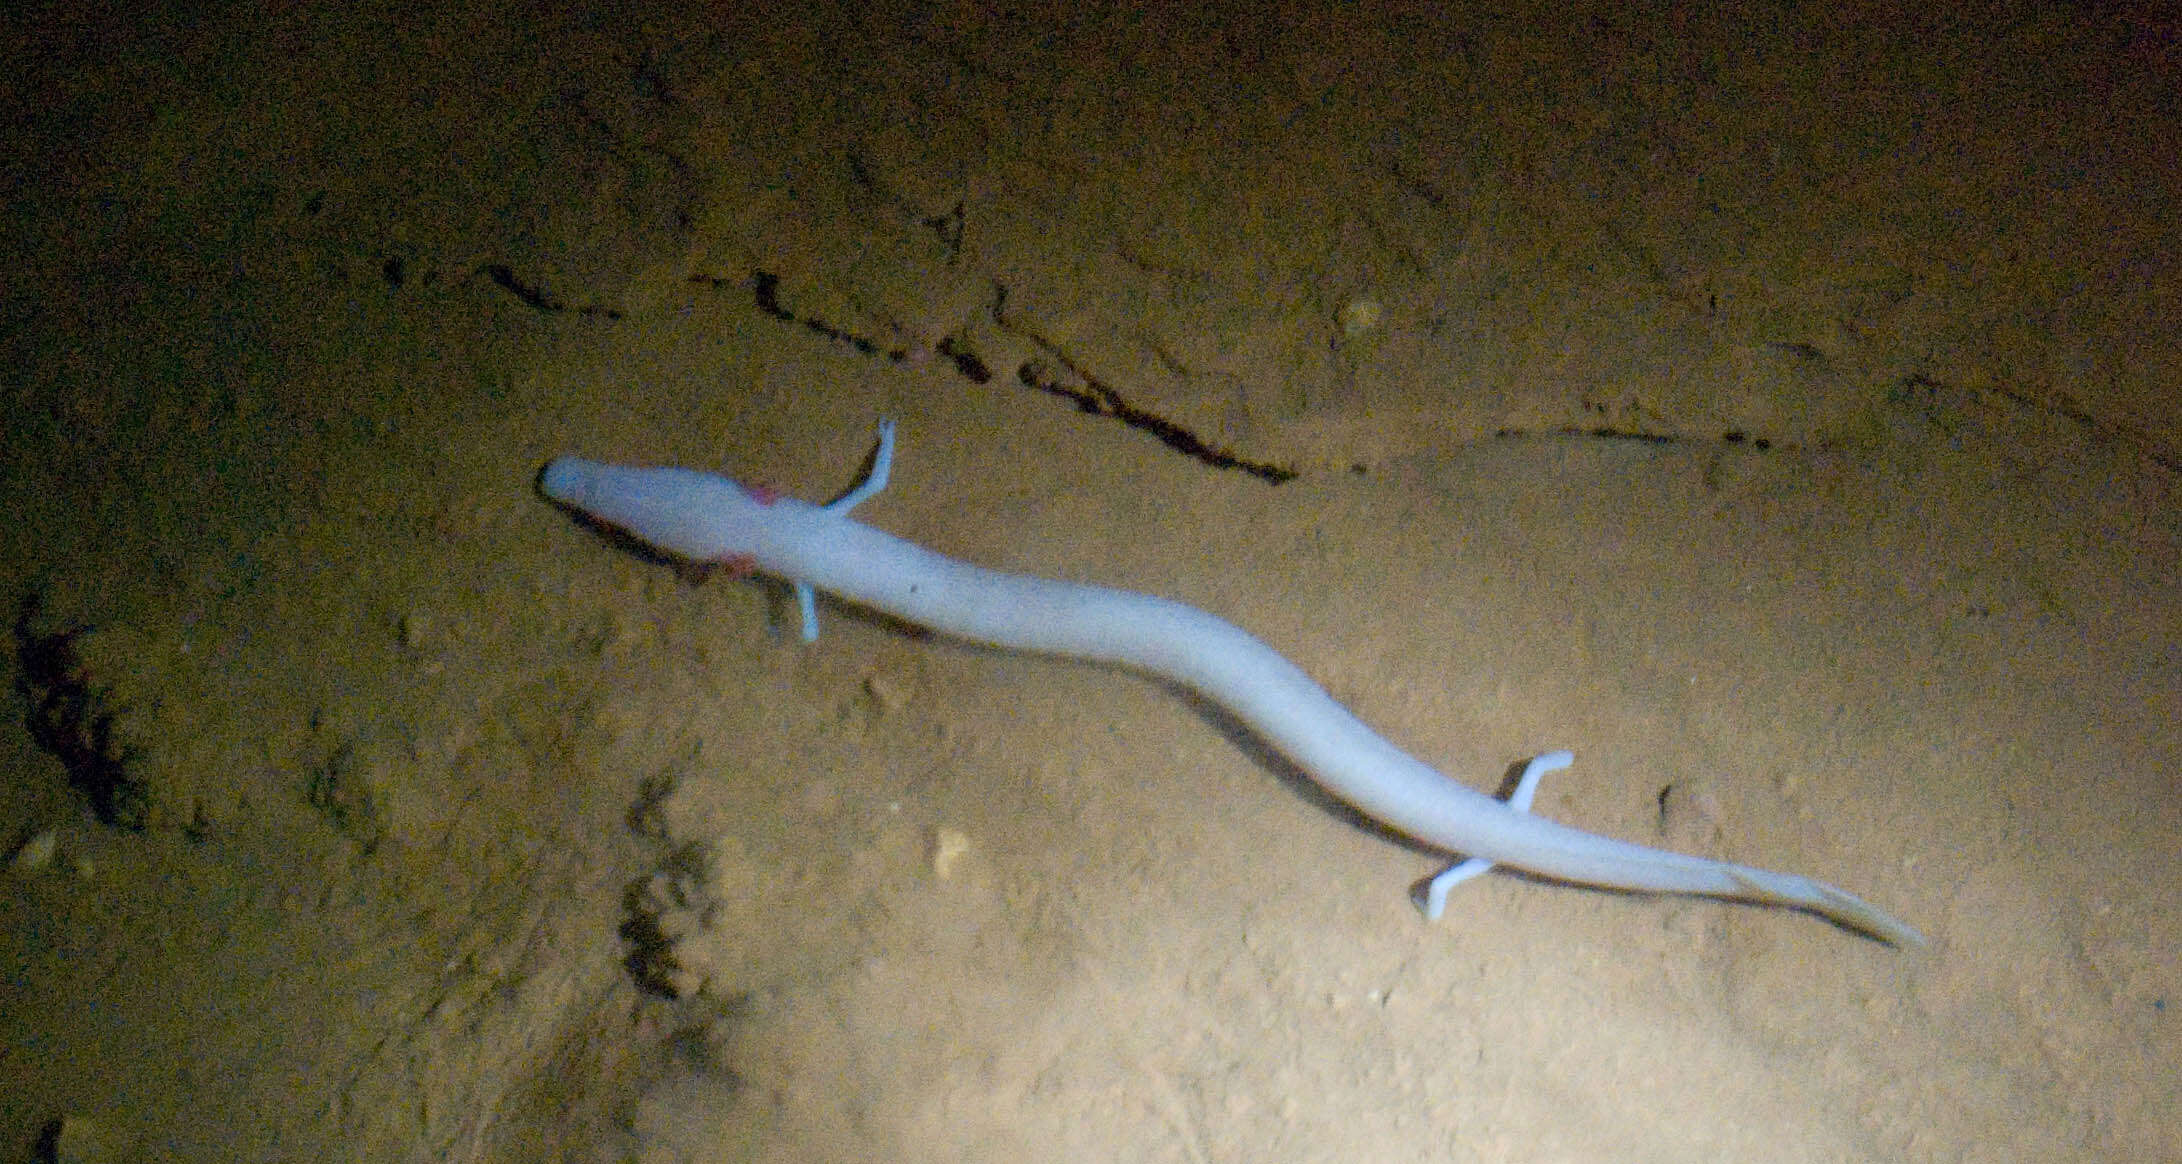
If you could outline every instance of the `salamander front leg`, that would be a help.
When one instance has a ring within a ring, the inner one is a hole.
[[[1493,861],[1472,857],[1459,862],[1423,883],[1421,891],[1412,895],[1427,920],[1438,920],[1442,915],[1448,893],[1457,885],[1485,873],[1493,867]],[[1573,753],[1563,750],[1541,754],[1527,761],[1507,802],[1515,811],[1529,813],[1539,781],[1545,773],[1570,767]]]
[[[845,515],[857,505],[883,490],[890,478],[894,436],[894,421],[882,418],[877,427],[877,444],[869,471],[861,481],[840,497],[823,507],[830,512]],[[801,638],[805,643],[814,642],[818,635],[814,593],[807,583],[795,580],[792,584],[801,619]]]

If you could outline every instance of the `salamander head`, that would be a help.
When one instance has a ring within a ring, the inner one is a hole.
[[[778,494],[750,490],[725,477],[678,468],[617,466],[565,456],[548,463],[537,480],[541,492],[556,503],[664,553],[692,563],[728,562],[756,556],[765,540],[764,514]]]

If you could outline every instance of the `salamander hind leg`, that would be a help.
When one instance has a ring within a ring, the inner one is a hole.
[[[1443,915],[1447,895],[1456,886],[1490,870],[1494,863],[1486,859],[1471,857],[1455,864],[1423,883],[1413,893],[1413,899],[1428,920],[1436,921]],[[1562,750],[1537,755],[1527,761],[1507,802],[1515,811],[1529,813],[1539,782],[1544,774],[1569,767],[1573,761],[1572,753]]]

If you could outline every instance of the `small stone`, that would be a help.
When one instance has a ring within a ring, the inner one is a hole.
[[[16,869],[28,872],[42,869],[51,862],[57,850],[57,832],[50,828],[41,831],[29,838],[14,854],[12,862]]]
[[[133,1155],[127,1138],[115,1130],[79,1116],[65,1116],[55,1121],[48,1131],[52,1159],[58,1164],[119,1164]]]
[[[1350,340],[1359,340],[1378,330],[1383,321],[1384,309],[1378,302],[1368,297],[1361,297],[1351,300],[1342,306],[1338,314],[1338,322],[1344,336]]]
[[[1723,809],[1718,799],[1710,790],[1679,781],[1663,789],[1658,799],[1661,838],[1669,847],[1702,855],[1717,851],[1724,836],[1721,820]]]
[[[401,618],[399,631],[401,645],[412,650],[421,649],[430,633],[431,629],[429,617],[421,613],[411,612]]]
[[[969,850],[971,845],[970,839],[962,831],[950,828],[940,828],[937,832],[933,849],[932,865],[935,876],[943,881],[950,879],[956,865]]]
[[[893,676],[881,673],[874,673],[864,678],[863,685],[865,692],[882,714],[895,714],[907,705],[910,695],[908,685]]]

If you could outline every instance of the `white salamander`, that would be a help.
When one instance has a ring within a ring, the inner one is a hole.
[[[722,476],[675,468],[622,467],[563,457],[545,467],[539,484],[548,498],[684,560],[756,570],[796,585],[807,641],[817,633],[811,588],[948,635],[995,647],[1096,661],[1148,673],[1185,686],[1225,709],[1332,794],[1402,834],[1469,858],[1432,880],[1419,902],[1435,918],[1451,886],[1498,863],[1567,882],[1625,890],[1710,895],[1802,909],[1897,946],[1924,944],[1916,929],[1854,895],[1816,880],[1636,845],[1580,831],[1530,814],[1527,806],[1539,775],[1570,763],[1567,753],[1548,753],[1529,762],[1511,804],[1482,794],[1415,759],[1362,723],[1299,668],[1243,629],[1194,607],[1145,594],[994,571],[963,563],[851,520],[847,511],[884,487],[892,458],[892,424],[883,421],[871,474],[849,494],[823,507],[746,488]]]

